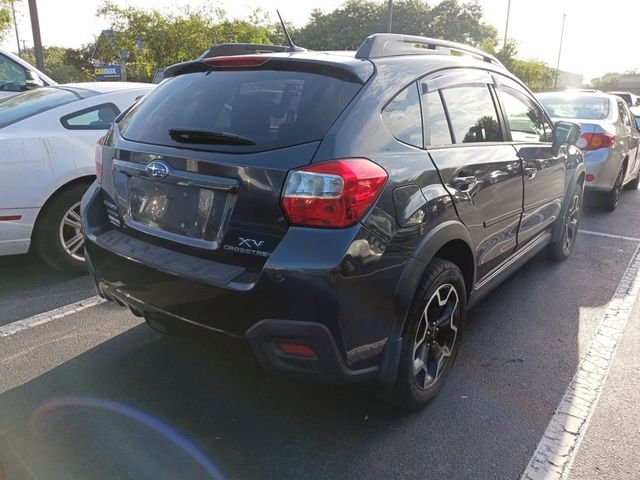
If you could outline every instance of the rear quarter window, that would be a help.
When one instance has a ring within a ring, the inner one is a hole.
[[[256,146],[247,146],[212,144],[189,144],[189,148],[223,151],[262,151],[321,140],[338,117],[361,88],[362,84],[327,75],[299,71],[255,70],[213,71],[189,73],[168,79],[147,95],[126,114],[119,123],[120,133],[128,140],[152,144],[185,147],[168,136],[169,129],[189,129],[231,133],[252,139]]]
[[[385,124],[395,138],[405,143],[421,148],[423,147],[423,129],[420,102],[417,88],[417,84],[413,83],[396,95],[383,110],[382,117]]]

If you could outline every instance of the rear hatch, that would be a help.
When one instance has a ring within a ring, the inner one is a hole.
[[[309,55],[284,56],[261,56],[225,57],[184,64],[176,76],[165,81],[133,107],[119,120],[108,137],[103,152],[103,188],[108,217],[115,229],[132,237],[170,249],[251,269],[259,269],[287,231],[288,224],[280,206],[280,195],[288,170],[310,163],[320,142],[372,73],[371,63],[353,60],[345,62],[320,60]]]

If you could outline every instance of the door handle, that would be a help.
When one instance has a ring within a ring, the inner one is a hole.
[[[452,179],[450,183],[451,186],[462,191],[468,191],[472,189],[478,183],[477,176],[459,176]]]
[[[524,170],[524,172],[527,178],[532,179],[534,179],[537,174],[538,170],[537,168],[533,167],[525,167]]]

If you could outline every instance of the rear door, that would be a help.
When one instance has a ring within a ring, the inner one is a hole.
[[[490,85],[494,82],[487,72],[472,70],[441,74],[421,83],[422,102],[425,119],[425,135],[428,150],[452,198],[461,219],[471,233],[477,256],[477,280],[479,281],[509,257],[517,247],[517,234],[522,211],[523,191],[521,162],[512,145],[505,141],[505,135],[496,104],[496,100]]]
[[[537,103],[524,89],[515,82],[505,77],[500,76],[499,84],[496,88],[504,115],[508,136],[523,162],[524,188],[523,217],[518,236],[518,247],[522,248],[528,242],[550,227],[559,215],[566,187],[566,170],[565,155],[553,155],[551,121],[546,117]]]

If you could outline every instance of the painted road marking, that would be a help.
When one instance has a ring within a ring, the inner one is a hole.
[[[31,317],[8,324],[0,327],[0,338],[9,336],[14,334],[49,322],[100,304],[106,301],[98,296],[93,296],[68,305],[35,315]]]
[[[553,416],[528,465],[522,475],[521,480],[564,480],[568,478],[575,457],[586,432],[602,392],[617,348],[640,291],[640,246],[638,246],[608,306],[604,316],[599,323],[586,354],[579,364],[572,380]]]
[[[624,236],[593,231],[580,229],[578,233],[594,236],[617,239],[620,240],[625,240],[629,241],[640,242],[640,238]]]

